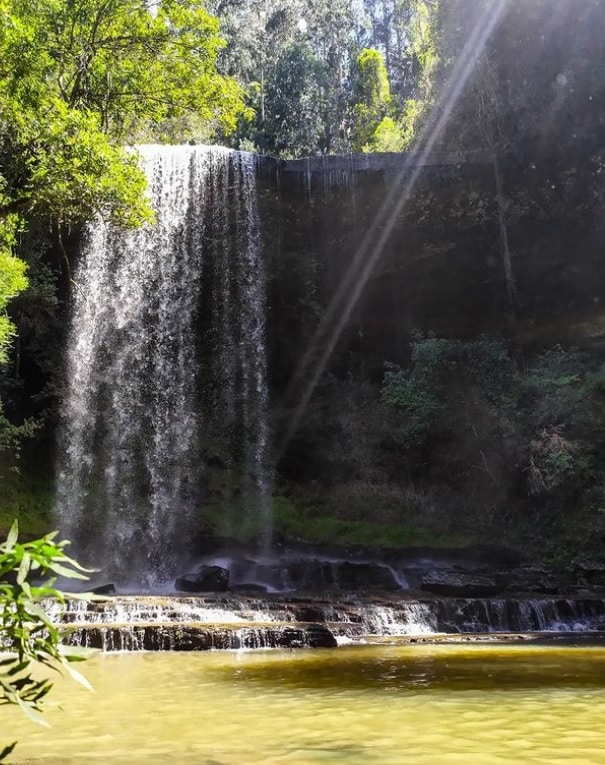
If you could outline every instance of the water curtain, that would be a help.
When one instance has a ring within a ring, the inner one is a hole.
[[[63,411],[57,490],[57,514],[62,532],[75,543],[73,552],[111,577],[153,586],[169,580],[178,570],[192,535],[203,521],[203,496],[208,457],[239,476],[240,492],[249,497],[266,544],[270,534],[265,318],[265,277],[261,249],[254,156],[218,147],[140,146],[156,223],[135,231],[119,230],[100,219],[88,228],[77,272],[67,354],[67,391]]]

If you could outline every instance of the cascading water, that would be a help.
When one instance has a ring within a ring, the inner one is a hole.
[[[223,463],[238,467],[260,519],[266,545],[270,536],[266,359],[264,337],[264,278],[257,207],[254,156],[218,147],[139,147],[147,178],[156,224],[128,233],[99,220],[89,227],[78,271],[67,357],[67,393],[64,408],[57,487],[57,514],[62,532],[74,542],[74,554],[116,580],[134,580],[151,587],[166,581],[176,572],[178,560],[194,526],[208,442],[215,433],[223,432]]]

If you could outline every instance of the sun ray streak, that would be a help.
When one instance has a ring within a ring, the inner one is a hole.
[[[408,159],[392,183],[381,207],[356,252],[353,261],[295,372],[284,397],[286,403],[296,395],[302,382],[308,377],[308,381],[297,399],[297,403],[283,438],[278,446],[277,457],[278,462],[296,430],[336,345],[367,282],[381,255],[398,217],[409,200],[425,162],[443,131],[493,31],[500,21],[510,0],[496,0],[486,6],[474,25],[472,32],[456,62],[444,87],[441,102],[434,108],[433,113],[419,139],[419,148],[414,154],[414,160]]]

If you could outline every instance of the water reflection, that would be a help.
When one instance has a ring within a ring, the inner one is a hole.
[[[233,671],[226,666],[213,671],[239,682],[270,686],[274,688],[309,689],[334,689],[389,692],[450,689],[459,690],[520,689],[558,687],[601,687],[605,685],[605,674],[601,665],[604,650],[600,648],[571,649],[575,661],[569,662],[570,648],[520,646],[512,647],[475,646],[472,650],[465,646],[385,647],[378,651],[375,647],[351,647],[339,650],[338,661],[329,660],[325,654],[293,655],[287,662],[274,653],[256,654]]]

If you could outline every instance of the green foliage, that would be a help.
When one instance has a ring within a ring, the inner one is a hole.
[[[7,533],[14,520],[18,519],[20,532],[26,539],[33,539],[48,533],[53,523],[52,514],[54,499],[54,477],[50,469],[44,466],[39,450],[35,462],[28,453],[16,459],[15,454],[19,452],[23,440],[30,434],[18,432],[12,445],[0,454],[0,537]]]
[[[13,256],[12,251],[18,227],[18,218],[14,215],[10,215],[4,221],[0,216],[0,365],[6,362],[6,355],[8,347],[15,331],[14,327],[5,311],[9,301],[27,287],[27,279],[25,275],[26,267],[25,262]],[[0,184],[0,207],[3,201],[2,188]],[[0,183],[2,179],[0,175]]]
[[[404,425],[397,435],[398,441],[407,448],[422,446],[430,436],[444,426],[443,416],[453,404],[451,397],[454,390],[471,385],[479,387],[490,404],[504,414],[516,395],[512,363],[503,343],[498,339],[483,337],[468,342],[425,336],[419,332],[412,343],[410,367],[405,370],[393,365],[387,365],[381,397],[384,403],[405,413]]]
[[[366,48],[361,51],[356,60],[356,73],[353,91],[352,120],[353,124],[351,138],[353,150],[366,152],[391,150],[401,150],[404,142],[399,129],[390,115],[393,107],[388,74],[382,54],[378,50]]]
[[[384,116],[375,128],[369,142],[363,146],[363,151],[367,153],[371,151],[380,152],[398,152],[403,151],[406,147],[406,141],[399,125],[390,116]]]
[[[419,74],[417,90],[422,93],[425,98],[430,94],[436,69],[439,62],[439,53],[437,35],[437,24],[439,17],[439,3],[422,0],[415,0],[409,29],[410,51],[419,70]]]
[[[554,494],[581,488],[595,479],[596,458],[600,440],[599,433],[602,421],[599,385],[594,382],[601,377],[589,371],[586,360],[580,352],[574,349],[565,350],[560,345],[539,355],[526,377],[524,392],[526,397],[525,405],[529,410],[529,419],[534,429],[529,451],[530,455],[527,472],[530,491],[535,495]]]
[[[575,174],[581,161],[577,150],[582,146],[585,159],[590,158],[591,148],[602,146],[601,129],[604,112],[604,86],[600,65],[605,49],[601,31],[605,22],[605,6],[596,0],[578,0],[554,4],[549,0],[518,0],[504,5],[497,26],[486,42],[484,54],[477,58],[473,71],[448,126],[446,140],[450,146],[466,150],[489,146],[494,142],[532,160],[538,168],[543,161],[550,188],[561,183],[555,176],[555,168],[563,166]],[[493,0],[450,0],[440,3],[438,41],[443,75],[447,76],[467,41],[477,19],[494,8]],[[584,185],[582,192],[587,199],[591,196]],[[549,35],[543,34],[548,25]]]
[[[510,505],[525,509],[526,519],[533,519],[536,527],[527,534],[545,533],[544,545],[554,543],[553,536],[574,528],[575,544],[586,543],[603,533],[603,498],[605,494],[605,458],[603,366],[583,352],[558,346],[535,357],[527,369],[519,369],[502,341],[485,337],[466,342],[418,335],[412,344],[409,368],[387,367],[381,394],[383,404],[392,412],[392,441],[400,457],[400,471],[405,475],[430,477],[430,486],[442,483],[475,502],[510,513]]]
[[[271,153],[285,156],[310,155],[321,140],[322,128],[322,111],[325,106],[321,84],[323,77],[321,66],[308,46],[299,43],[283,49],[276,58],[267,77],[265,96],[266,117],[262,130],[262,136],[257,137]]]
[[[233,142],[236,147],[293,156],[347,151],[346,128],[351,58],[358,49],[356,15],[350,0],[336,0],[330,3],[306,3],[301,0],[251,0],[245,4],[231,0],[213,0],[209,7],[219,16],[222,30],[229,44],[220,57],[221,68],[239,80],[246,90],[247,102],[255,114],[240,120]]]
[[[314,504],[313,499],[303,497],[295,501],[283,496],[274,497],[273,506],[275,529],[277,535],[290,539],[296,539],[315,544],[361,545],[373,548],[399,548],[412,545],[430,544],[435,546],[459,544],[462,540],[444,529],[439,533],[432,530],[428,533],[423,527],[421,519],[410,519],[387,523],[371,518],[334,517],[322,503]]]
[[[53,686],[49,678],[37,679],[31,674],[35,664],[57,672],[65,671],[84,686],[90,687],[81,674],[71,667],[71,663],[85,658],[80,652],[61,646],[59,631],[40,606],[40,600],[51,597],[64,603],[64,595],[53,587],[55,576],[83,579],[87,578],[79,564],[66,555],[64,549],[67,542],[55,542],[56,532],[31,542],[19,543],[17,522],[15,521],[5,542],[0,545],[0,654],[4,656],[0,661],[0,704],[16,704],[30,719],[46,725],[39,713],[44,699]],[[12,751],[16,742],[6,747],[0,755],[1,760]]]
[[[3,21],[0,39],[0,115],[0,173],[6,181],[4,215],[11,210],[27,214],[45,214],[61,224],[81,220],[100,212],[130,226],[150,217],[143,197],[144,179],[136,164],[136,156],[121,147],[127,139],[162,135],[164,125],[180,123],[180,139],[191,137],[200,123],[232,129],[243,108],[236,83],[216,73],[215,62],[222,44],[217,24],[198,0],[162,0],[153,13],[139,0],[86,0],[76,4],[63,0],[36,0],[25,5],[14,0],[3,0],[0,9]]]
[[[356,78],[352,96],[356,102],[364,104],[369,109],[380,109],[391,104],[391,95],[389,78],[385,63],[382,55],[378,50],[367,48],[360,52],[356,60]]]

